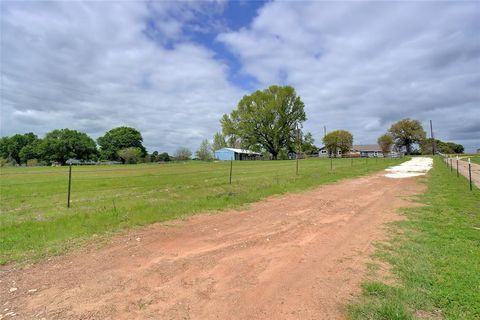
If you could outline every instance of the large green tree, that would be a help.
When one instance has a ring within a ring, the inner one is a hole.
[[[424,139],[426,138],[426,134],[421,124],[418,120],[413,120],[408,118],[399,121],[395,123],[390,127],[389,132],[392,136],[396,145],[399,147],[405,147],[407,154],[411,154],[413,144],[421,144]]]
[[[277,158],[279,152],[282,148],[286,148],[290,149],[295,140],[295,134],[297,126],[307,119],[304,109],[304,104],[296,93],[293,87],[287,86],[278,86],[274,85],[264,90],[255,92],[242,98],[234,110],[229,115],[225,114],[221,120],[223,134],[230,139],[241,140],[241,146],[245,148],[257,149],[264,149],[271,153],[273,159]]]
[[[339,150],[344,154],[351,150],[353,142],[353,135],[349,131],[343,130],[337,130],[330,132],[323,137],[323,142],[329,154],[336,155]]]
[[[100,153],[102,158],[108,160],[120,160],[118,153],[119,150],[132,147],[140,149],[142,153],[142,157],[146,156],[147,154],[145,147],[143,145],[143,139],[141,133],[137,130],[133,128],[129,127],[117,127],[109,131],[103,136],[98,138],[97,141],[100,147]]]
[[[30,132],[31,133],[20,134],[16,134],[10,137],[2,137],[0,140],[0,157],[5,158],[5,159],[10,158],[14,160],[18,164],[25,163],[29,159],[28,156],[36,157],[36,146],[39,140],[37,136]],[[25,149],[22,153],[22,151],[25,147]]]
[[[74,130],[66,129],[59,129],[48,132],[39,145],[39,149],[42,159],[49,161],[57,161],[64,165],[68,159],[90,160],[97,157],[97,150],[95,141],[85,133]]]

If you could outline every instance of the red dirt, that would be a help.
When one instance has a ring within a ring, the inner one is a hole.
[[[217,214],[205,214],[173,222],[169,226],[158,224],[117,236],[107,245],[101,248],[90,247],[81,251],[54,258],[21,269],[5,266],[0,269],[0,314],[15,312],[15,319],[299,319],[342,319],[344,315],[344,304],[359,292],[359,285],[366,273],[366,263],[374,249],[372,243],[385,238],[385,223],[399,218],[394,209],[413,204],[405,198],[423,192],[423,186],[414,179],[389,179],[377,174],[321,187],[304,193],[273,197],[252,205],[248,209]],[[12,287],[19,288],[14,292],[9,292]]]

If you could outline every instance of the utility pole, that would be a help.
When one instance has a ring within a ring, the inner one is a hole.
[[[432,120],[430,120],[431,137],[432,141],[432,155],[435,155],[436,153],[436,146],[434,137],[433,130]]]
[[[324,126],[324,139],[326,135],[326,126]]]

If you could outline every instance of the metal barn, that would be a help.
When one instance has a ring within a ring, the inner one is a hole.
[[[261,155],[261,154],[250,150],[231,148],[221,148],[223,149],[216,150],[214,153],[216,159],[219,160],[225,161],[230,160],[256,160],[260,159]]]

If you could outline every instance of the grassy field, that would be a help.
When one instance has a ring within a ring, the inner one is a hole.
[[[251,161],[233,162],[233,184],[229,184],[230,162],[199,162],[113,166],[93,166],[73,167],[72,176],[71,209],[66,208],[68,177],[68,167],[2,168],[0,176],[1,213],[0,222],[0,264],[15,261],[32,261],[48,255],[56,254],[81,244],[95,235],[103,235],[122,229],[185,216],[201,212],[214,211],[236,207],[253,202],[270,195],[302,190],[349,177],[353,177],[380,170],[406,160],[394,159],[341,159],[333,160],[334,170],[330,169],[330,159],[299,160],[299,176],[296,175],[296,161]]]
[[[425,182],[428,187],[427,193],[420,198],[424,206],[404,210],[408,219],[392,225],[393,239],[388,243],[379,245],[376,257],[391,265],[393,274],[398,280],[396,284],[386,284],[377,280],[364,283],[362,300],[357,304],[350,306],[349,313],[351,319],[463,319],[480,319],[480,190],[476,188],[470,193],[465,177],[456,177],[438,157],[433,168]],[[380,277],[374,272],[372,279]]]

